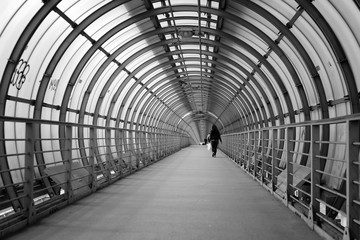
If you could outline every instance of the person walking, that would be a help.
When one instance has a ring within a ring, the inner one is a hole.
[[[210,132],[208,139],[211,145],[212,151],[212,157],[215,157],[217,152],[217,148],[220,140],[221,144],[222,142],[221,135],[218,129],[214,123]]]

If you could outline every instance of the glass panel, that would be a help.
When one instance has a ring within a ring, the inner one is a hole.
[[[46,67],[57,47],[58,47],[65,36],[69,31],[69,25],[60,19],[57,21],[57,16],[54,14],[50,14],[36,32],[28,44],[26,50],[24,51],[20,61],[17,66],[17,70],[13,75],[13,83],[9,90],[8,95],[17,96],[26,99],[35,98],[42,78]],[[42,62],[38,60],[42,58]]]
[[[125,104],[123,101],[127,101],[127,99],[124,99],[124,98],[129,90],[134,83],[135,85],[135,80],[131,79],[130,79],[128,83],[127,82],[123,90],[120,94],[116,100],[116,102],[114,106],[114,110],[111,114],[111,115],[113,118],[117,118],[119,116],[117,116],[121,107],[121,106]],[[121,120],[123,120],[123,113],[122,115],[118,115],[121,116]],[[124,109],[126,109],[125,107]],[[124,110],[123,112],[125,112]],[[134,92],[133,93],[134,95]]]
[[[61,11],[65,12],[66,15],[77,23],[80,23],[93,12],[95,11],[104,5],[111,1],[112,0],[84,0],[78,1],[66,0],[62,0],[57,6]]]
[[[0,51],[2,56],[0,59],[0,76],[2,76],[6,65],[13,49],[23,31],[35,14],[41,8],[43,4],[39,1],[32,1],[18,0],[16,1],[2,1],[1,3],[0,14],[1,18],[0,25]],[[28,61],[27,57],[25,60]]]
[[[284,41],[279,42],[279,46],[281,46],[281,48],[285,53],[295,69],[299,77],[301,82],[303,85],[310,105],[313,106],[317,104],[318,103],[316,89],[306,65],[300,57],[296,49],[290,49],[288,48],[292,47],[288,42],[286,38],[284,38]]]
[[[279,76],[279,81],[282,82],[288,92],[290,98],[292,102],[293,106],[295,110],[300,109],[303,107],[299,93],[295,84],[292,77],[288,71],[287,67],[283,64],[282,60],[275,54],[271,54],[268,60],[270,64],[275,70],[276,72]],[[261,68],[262,69],[264,68],[264,64]]]
[[[106,60],[103,52],[97,51],[89,61],[79,76],[79,77],[74,86],[69,101],[69,108],[74,109],[79,109],[83,101],[85,94],[86,91],[93,79],[92,79],[97,72],[98,69],[101,64]],[[111,63],[110,64],[104,71],[106,75],[107,74],[110,78],[110,74],[115,70],[113,69],[117,67],[115,64]]]
[[[310,18],[306,13],[302,14],[306,19],[301,18],[297,21],[295,25],[292,29],[292,31],[296,37],[302,44],[308,55],[309,55],[319,74],[324,87],[327,99],[332,100],[343,98],[343,96],[347,94],[346,86],[344,84],[343,77],[335,56],[332,53],[331,46],[325,41],[325,38],[314,22]],[[305,82],[307,88],[311,88],[311,85],[307,82]],[[284,38],[284,42],[288,43],[288,39]],[[312,77],[307,78],[312,82]],[[310,28],[309,23],[311,23],[311,27]]]
[[[50,79],[50,83],[45,95],[44,102],[49,104],[60,105],[63,99],[63,95],[65,90],[68,85],[71,75],[81,58],[90,47],[92,46],[90,42],[80,35],[75,41],[73,41],[71,45],[58,63],[56,68]]]
[[[85,32],[89,34],[93,39],[97,40],[106,33],[114,27],[124,22],[130,18],[133,14],[132,12],[134,8],[138,8],[139,6],[139,1],[132,1],[125,4],[121,5],[110,11],[102,15],[95,21],[89,26],[86,28]]]
[[[274,110],[274,114],[276,115],[278,114],[275,102],[273,96],[269,90],[268,86],[265,84],[264,79],[263,81],[257,73],[254,76],[254,77],[260,86],[260,87],[265,93],[265,94],[268,98],[273,110]],[[256,85],[251,82],[253,81],[251,81],[247,84],[251,84],[253,88],[254,88],[256,92],[264,102],[265,103],[263,103],[266,108],[267,104],[264,99],[263,96]]]
[[[129,58],[135,55],[140,50],[148,46],[149,46],[150,43],[148,41],[144,40],[139,42],[138,42],[134,44],[133,45],[122,52],[120,54],[116,59],[117,59],[117,61],[121,62],[121,63],[126,61]],[[158,48],[151,50],[154,52],[159,50],[159,48]],[[154,55],[154,54],[155,53],[151,54]]]
[[[132,72],[136,70],[137,68],[141,66],[143,67],[137,75],[138,78],[141,78],[140,77],[143,73],[148,71],[156,66],[160,65],[162,63],[170,61],[166,58],[167,59],[158,59],[155,57],[154,56],[154,52],[148,52],[144,53],[135,59],[131,62],[127,64],[127,69]]]
[[[170,80],[164,80],[172,73],[169,73],[159,74],[165,71],[162,69],[158,69],[156,70],[149,73],[151,74],[147,74],[142,82],[150,85],[147,86],[150,88],[160,81],[166,83]],[[151,80],[151,83],[149,83],[147,82]],[[155,77],[156,75],[156,79]]]
[[[272,39],[276,39],[277,37],[278,32],[279,32],[277,28],[266,19],[263,17],[240,4],[233,2],[234,4],[231,6],[235,8],[228,8],[229,13],[233,14],[235,16],[239,16],[244,20],[250,23],[256,27],[264,32],[268,37]],[[251,31],[251,28],[247,28],[248,31]],[[235,25],[240,25],[240,23],[236,23]]]

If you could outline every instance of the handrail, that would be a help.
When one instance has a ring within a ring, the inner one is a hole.
[[[339,234],[345,239],[360,239],[359,227],[360,217],[360,206],[355,203],[360,202],[359,186],[360,178],[359,154],[360,150],[360,113],[348,116],[275,126],[222,135],[223,144],[219,146],[236,164],[282,201],[293,211],[300,215],[311,228],[330,238],[337,239]],[[280,134],[284,137],[282,142],[279,138]],[[323,139],[324,134],[327,134],[327,139]],[[309,132],[306,136],[305,131]]]
[[[143,131],[130,129],[46,120],[0,116],[0,123],[4,124],[0,144],[0,160],[2,164],[0,172],[0,238],[25,226],[30,224],[52,212],[115,182],[121,178],[150,165],[191,144],[188,136],[182,133],[165,129],[160,129],[153,131]]]
[[[0,116],[0,122],[7,122],[28,123],[40,124],[53,125],[65,126],[80,127],[86,127],[84,128],[91,127],[96,127],[94,128],[105,130],[105,129],[116,130],[126,130],[130,132],[139,133],[155,133],[151,131],[145,131],[132,129],[128,129],[116,127],[107,126],[95,125],[76,123],[59,121],[40,119],[26,118],[18,117]],[[174,133],[179,134],[179,132],[167,129],[161,129],[161,134],[167,134],[164,132]],[[181,133],[184,135],[186,134]]]
[[[251,129],[246,131],[242,131],[241,133],[250,132],[255,132],[261,130],[285,129],[288,128],[301,127],[315,125],[316,125],[337,124],[347,122],[345,121],[350,121],[359,120],[360,118],[360,113],[355,113],[357,114],[354,114],[343,116],[325,119],[314,120],[295,123],[292,123],[284,124],[280,126],[274,126],[264,127],[260,129],[256,128],[257,129]],[[226,133],[221,136],[229,136],[239,134],[239,132],[234,132],[236,133]]]

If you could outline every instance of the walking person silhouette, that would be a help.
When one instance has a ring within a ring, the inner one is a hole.
[[[220,140],[221,144],[222,142],[221,135],[218,129],[214,123],[210,132],[208,141],[210,142],[212,150],[212,157],[215,157],[217,152],[217,148]]]

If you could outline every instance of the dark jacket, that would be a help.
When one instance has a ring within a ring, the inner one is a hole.
[[[210,141],[213,140],[220,140],[222,143],[221,135],[219,131],[215,125],[214,124],[210,132],[210,136],[209,137]]]

